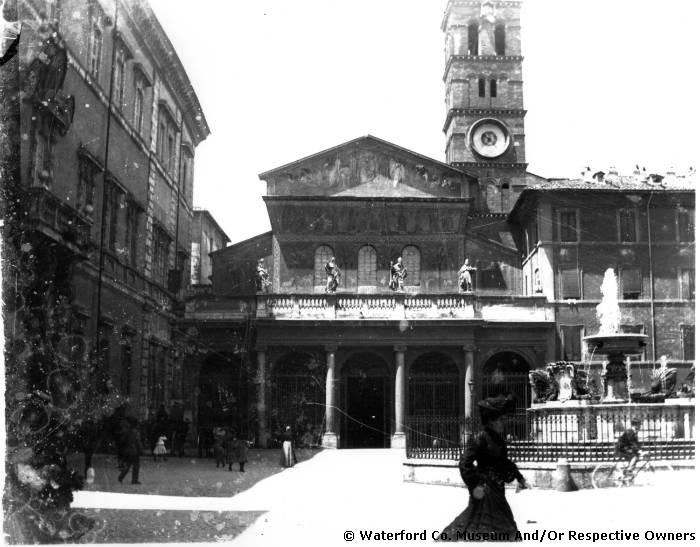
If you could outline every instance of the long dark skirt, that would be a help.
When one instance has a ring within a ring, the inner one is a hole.
[[[516,541],[520,540],[512,511],[506,499],[504,489],[496,485],[488,484],[484,489],[484,495],[480,500],[470,494],[469,503],[466,509],[455,518],[453,522],[444,529],[442,538],[448,537],[450,541]]]

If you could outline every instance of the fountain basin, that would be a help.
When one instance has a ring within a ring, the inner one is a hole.
[[[625,355],[632,354],[638,354],[642,352],[648,339],[647,335],[636,333],[620,333],[608,335],[601,334],[586,336],[583,339],[588,346],[590,352],[594,351],[599,354],[621,354]]]

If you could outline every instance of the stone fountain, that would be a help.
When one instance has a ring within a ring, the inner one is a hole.
[[[608,268],[605,274],[601,289],[603,301],[595,308],[600,324],[599,334],[583,337],[588,349],[589,355],[596,354],[605,355],[607,359],[602,376],[603,380],[604,395],[601,402],[606,403],[630,402],[629,375],[629,357],[643,352],[648,336],[643,334],[620,332],[621,315],[617,297],[618,291],[617,281],[613,268]]]
[[[652,371],[650,392],[630,393],[630,357],[641,354],[647,342],[647,335],[620,332],[621,314],[617,299],[618,289],[614,271],[607,269],[601,289],[603,299],[596,309],[600,325],[599,333],[583,338],[589,352],[586,363],[559,361],[529,372],[534,401],[528,411],[528,438],[520,441],[538,452],[539,461],[555,460],[563,454],[575,461],[583,460],[594,461],[613,457],[614,444],[621,432],[629,427],[633,418],[641,422],[638,438],[649,446],[657,446],[656,450],[685,454],[691,454],[694,443],[694,390],[692,386],[676,391],[676,369],[666,367],[666,360],[662,358],[659,366]],[[601,394],[596,388],[589,389],[590,369],[594,357],[604,361]],[[583,483],[585,473],[581,470]]]

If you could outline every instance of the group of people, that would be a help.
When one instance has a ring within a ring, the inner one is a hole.
[[[389,287],[392,291],[399,292],[404,292],[404,288],[405,280],[408,276],[408,270],[403,263],[402,257],[398,257],[396,262],[390,262],[390,280]],[[327,281],[326,282],[325,293],[335,293],[340,284],[341,276],[341,272],[333,255],[324,266]],[[473,284],[472,275],[477,269],[469,263],[468,257],[458,272],[458,286],[460,291],[469,293],[473,292]],[[258,262],[255,279],[256,283],[256,290],[259,292],[268,292],[271,285],[270,276],[264,264],[264,259],[260,258]]]
[[[214,439],[213,450],[214,458],[216,462],[216,467],[225,469],[228,464],[228,471],[233,471],[233,463],[238,463],[240,472],[245,472],[245,465],[248,460],[248,450],[252,442],[239,438],[235,432],[229,428],[215,427],[213,433]]]

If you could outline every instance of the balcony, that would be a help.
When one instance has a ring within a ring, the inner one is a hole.
[[[315,294],[265,294],[257,296],[256,319],[298,320],[473,320],[499,322],[554,322],[554,307],[542,297],[485,296],[471,294],[428,294],[424,295],[394,294],[378,295],[342,294],[321,295]]]
[[[90,222],[78,214],[73,208],[62,201],[46,188],[38,187],[28,188],[29,208],[28,223],[52,239],[62,244],[76,254],[83,255],[89,250],[91,244],[90,239]]]

